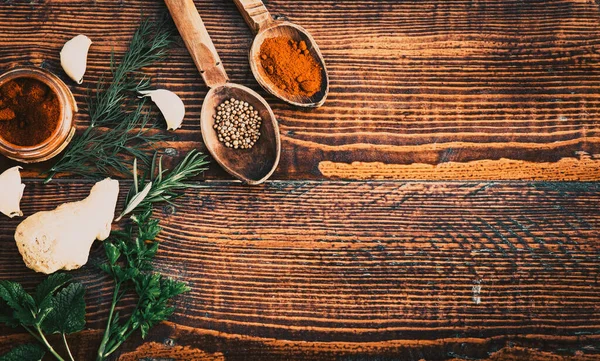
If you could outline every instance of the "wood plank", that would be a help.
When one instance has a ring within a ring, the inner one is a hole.
[[[269,0],[266,5],[276,15],[283,15],[311,31],[320,45],[328,65],[332,86],[327,105],[314,111],[297,111],[261,91],[272,105],[281,125],[283,145],[282,160],[274,179],[365,178],[365,171],[369,177],[396,179],[485,179],[600,180],[600,101],[597,90],[600,85],[600,55],[596,49],[600,43],[600,13],[597,2],[574,0],[528,1],[506,0],[453,1],[396,1]],[[95,2],[53,1],[38,3],[7,1],[0,6],[0,70],[18,64],[32,64],[48,68],[65,79],[57,58],[63,42],[81,32],[93,38],[88,71],[83,86],[69,83],[83,109],[86,91],[108,68],[108,58],[112,49],[121,54],[142,13],[155,18],[167,13],[161,1],[121,0]],[[232,80],[259,90],[246,61],[252,35],[231,1],[195,1]],[[147,70],[155,77],[157,86],[170,88],[182,96],[189,110],[184,125],[172,147],[179,149],[202,148],[198,119],[205,88],[182,42],[177,42],[166,61]],[[228,178],[215,166],[208,178]],[[84,108],[77,122],[86,124]],[[47,165],[31,168],[30,176]],[[590,160],[581,162],[581,153]],[[0,167],[8,166],[2,159]]]
[[[177,301],[178,310],[171,323],[155,332],[149,340],[162,344],[171,335],[180,347],[190,347],[215,359],[224,356],[226,360],[258,359],[368,359],[445,360],[454,357],[488,358],[489,353],[514,345],[559,355],[600,357],[600,241],[600,183],[354,182],[302,182],[271,182],[263,186],[251,188],[232,183],[199,183],[200,188],[189,192],[177,208],[165,207],[156,209],[164,228],[156,267],[167,275],[186,280],[194,290]],[[52,208],[59,203],[84,197],[92,184],[60,181],[46,186],[28,179],[23,204],[25,215]],[[0,279],[14,279],[31,287],[42,278],[24,267],[11,236],[19,220],[0,219]],[[91,264],[73,273],[88,286],[88,328],[99,329],[105,323],[110,289],[106,281]],[[75,337],[83,355],[95,346],[96,335]],[[7,336],[0,338],[1,350],[18,340]],[[91,259],[98,259],[103,250],[96,245]],[[16,332],[2,327],[0,334],[8,335]],[[133,352],[139,343],[132,343],[127,350]],[[147,348],[137,350],[142,356]]]

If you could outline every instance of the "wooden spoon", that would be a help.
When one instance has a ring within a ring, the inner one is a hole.
[[[258,83],[267,91],[277,97],[293,105],[301,107],[320,107],[325,101],[329,91],[329,79],[324,60],[322,54],[313,38],[305,29],[300,26],[287,21],[276,21],[271,16],[261,0],[233,0],[249,26],[256,35],[249,53],[249,60],[252,71]],[[316,93],[309,97],[302,95],[293,95],[289,94],[275,86],[269,78],[266,72],[260,64],[260,51],[262,43],[267,39],[282,36],[298,41],[305,41],[308,47],[310,54],[319,62],[323,79],[320,90]]]
[[[281,145],[278,125],[272,110],[265,100],[258,94],[245,86],[230,83],[222,63],[212,41],[194,4],[193,0],[165,0],[167,6],[183,40],[199,71],[205,83],[210,89],[203,103],[200,122],[203,139],[207,148],[215,160],[230,174],[248,184],[254,185],[262,183],[271,176],[278,164],[280,157]],[[260,130],[261,134],[259,139],[251,149],[237,149],[229,148],[219,141],[214,125],[214,116],[216,112],[216,107],[224,101],[232,97],[250,104],[258,111],[262,121]]]

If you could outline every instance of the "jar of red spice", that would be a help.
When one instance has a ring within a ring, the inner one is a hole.
[[[0,76],[0,154],[12,159],[25,163],[31,163],[45,161],[59,154],[68,144],[75,133],[74,114],[77,110],[76,102],[70,90],[62,80],[47,70],[33,67],[23,67],[6,72]]]

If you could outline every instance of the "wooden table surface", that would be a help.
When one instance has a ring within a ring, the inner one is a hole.
[[[253,37],[231,0],[199,0],[195,1],[232,80],[255,89],[267,98],[279,121],[282,139],[282,160],[270,182],[253,188],[234,181],[215,164],[176,207],[159,207],[156,212],[162,219],[161,249],[156,261],[158,270],[189,283],[193,291],[177,299],[178,310],[169,322],[156,327],[144,344],[138,336],[124,348],[119,360],[596,360],[600,357],[600,3],[592,0],[412,0],[343,1],[325,0],[266,0],[273,15],[286,18],[309,29],[323,51],[331,77],[331,93],[324,107],[309,111],[298,110],[267,95],[254,81],[246,56]],[[161,0],[30,0],[0,0],[0,72],[16,65],[34,65],[50,69],[69,84],[81,109],[76,120],[81,129],[88,123],[85,106],[86,93],[108,69],[110,50],[122,54],[142,15],[157,19],[168,13]],[[178,36],[166,60],[147,70],[157,86],[177,91],[187,106],[186,122],[168,147],[176,160],[190,148],[203,150],[198,115],[207,90]],[[85,197],[92,184],[87,180],[64,176],[44,186],[38,174],[50,164],[26,166],[22,207],[26,215]],[[88,330],[72,338],[77,360],[91,360],[106,319],[111,284],[91,265],[72,273],[87,285]],[[30,287],[43,278],[23,265],[12,236],[20,219],[0,218],[0,279],[16,280]],[[66,40],[81,32],[93,40],[84,84],[76,86],[60,69],[59,51]],[[0,353],[29,338],[23,331],[1,327]],[[100,257],[103,250],[96,244],[91,258]],[[2,158],[0,171],[15,164]]]

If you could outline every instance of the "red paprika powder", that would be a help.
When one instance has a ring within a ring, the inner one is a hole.
[[[56,94],[44,83],[36,79],[25,77],[19,77],[11,80],[0,86],[0,136],[6,141],[18,146],[32,146],[40,144],[50,137],[58,126],[61,114],[59,101]]]
[[[312,96],[320,90],[322,83],[322,68],[310,52],[305,41],[295,41],[286,37],[277,37],[266,39],[261,45],[260,54],[261,64],[271,81],[279,88],[292,95],[297,95]]]

